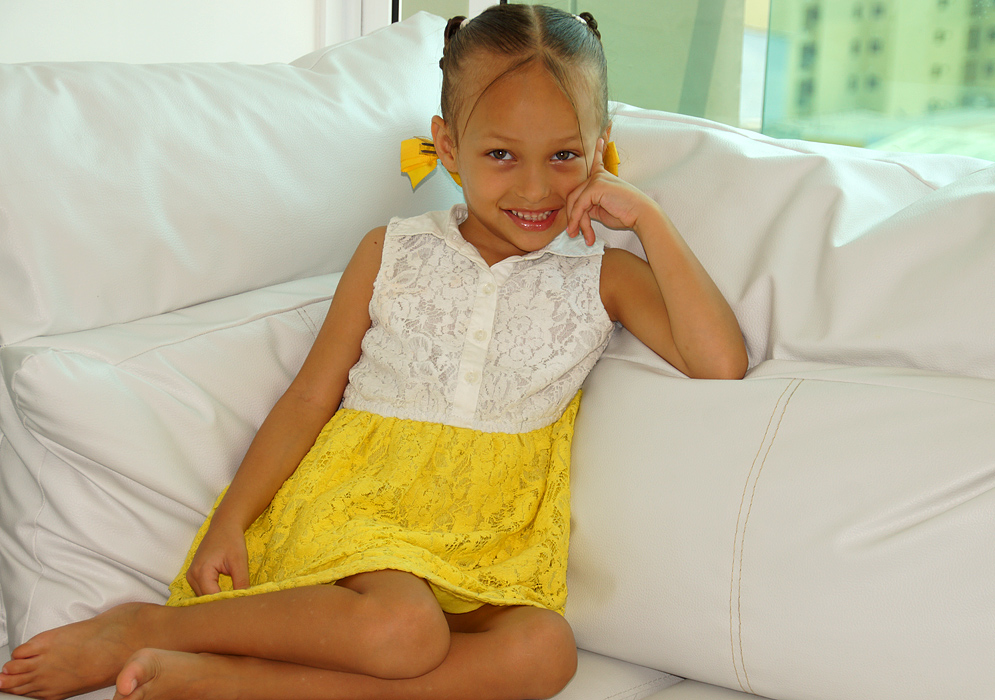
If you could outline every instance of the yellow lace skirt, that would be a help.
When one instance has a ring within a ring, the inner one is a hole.
[[[223,592],[196,598],[184,575],[211,519],[200,528],[180,574],[171,585],[168,605],[183,605],[302,586],[329,584],[353,574],[388,569],[407,571],[428,581],[445,612],[464,613],[486,604],[538,606],[562,612],[566,597],[566,570],[569,529],[569,459],[574,420],[579,406],[579,393],[556,424],[524,434],[489,433],[443,425],[377,416],[368,412],[340,409],[324,428],[306,457],[246,533],[251,587],[233,592],[228,577],[222,577]]]

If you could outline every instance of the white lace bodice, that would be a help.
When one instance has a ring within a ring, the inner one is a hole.
[[[521,433],[551,424],[560,416],[607,345],[614,327],[600,299],[601,243],[591,246],[562,234],[540,251],[508,258],[490,268],[459,232],[458,226],[467,216],[465,205],[456,205],[449,211],[434,212],[409,219],[393,219],[388,227],[370,309],[372,324],[363,341],[361,358],[351,371],[342,406],[388,416],[453,425],[491,432]]]

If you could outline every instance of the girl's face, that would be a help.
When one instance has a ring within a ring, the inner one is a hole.
[[[591,164],[584,154],[593,154],[600,130],[592,108],[579,107],[579,115],[543,66],[535,62],[501,77],[484,92],[461,128],[457,147],[448,126],[439,116],[433,120],[433,138],[445,168],[459,173],[470,216],[459,228],[465,239],[475,246],[489,265],[507,257],[541,249],[566,228],[567,216],[565,209],[568,194],[588,178]],[[480,83],[468,90],[474,96],[490,82],[498,71],[482,71]]]

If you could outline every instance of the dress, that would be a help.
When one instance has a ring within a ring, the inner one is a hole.
[[[372,325],[363,340],[361,357],[351,371],[342,406],[323,429],[308,454],[246,533],[251,586],[235,592],[223,576],[223,592],[196,598],[184,576],[211,519],[203,524],[171,589],[168,605],[182,605],[307,585],[328,584],[357,573],[387,569],[407,571],[427,580],[445,612],[465,613],[485,604],[538,606],[562,612],[566,597],[566,565],[569,530],[569,458],[580,385],[606,346],[614,327],[600,300],[601,247],[562,235],[541,250],[488,266],[457,229],[468,213],[462,204],[450,210],[390,221],[370,307]]]

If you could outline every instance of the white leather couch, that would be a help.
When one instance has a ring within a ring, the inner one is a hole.
[[[574,450],[573,529],[567,614],[582,649],[580,670],[560,700],[734,699],[749,693],[785,700],[992,700],[995,686],[995,167],[970,158],[893,155],[773,139],[700,120],[618,105],[614,132],[621,154],[621,173],[661,202],[731,302],[746,335],[752,369],[743,382],[687,380],[621,331],[587,382]],[[438,105],[442,19],[423,14],[375,34],[303,58],[289,66],[56,64],[0,65],[0,648],[127,600],[160,601],[216,493],[228,482],[254,430],[301,364],[352,249],[364,232],[391,217],[448,207],[461,193],[440,170],[413,193],[397,167],[400,140],[425,133]],[[631,233],[603,232],[610,244],[639,250]]]

